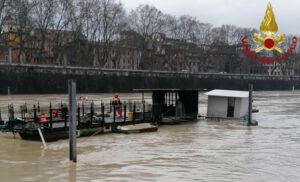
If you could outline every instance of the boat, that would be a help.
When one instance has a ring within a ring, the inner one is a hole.
[[[149,123],[141,123],[139,124],[135,124],[122,126],[118,126],[117,129],[118,132],[127,134],[136,133],[150,132],[154,132],[158,130],[158,126],[157,125],[153,125]]]
[[[22,139],[27,140],[40,141],[41,137],[37,129],[41,129],[44,138],[46,142],[55,141],[61,139],[65,139],[69,137],[69,130],[68,126],[69,124],[67,119],[59,118],[53,118],[50,121],[48,116],[37,116],[36,119],[30,117],[22,118],[18,117],[14,119],[4,123],[0,127],[0,131],[5,132],[9,132],[18,133]],[[77,136],[89,136],[97,132],[100,134],[104,132],[104,124],[101,119],[97,119],[95,116],[91,123],[90,119],[85,116],[80,118],[79,123],[77,127]],[[78,123],[78,118],[77,121]]]
[[[252,108],[252,113],[255,113],[260,112],[258,111],[260,110],[255,107]]]
[[[47,114],[40,112],[34,107],[33,116],[29,114],[22,113],[20,117],[15,118],[13,110],[9,110],[9,121],[4,122],[0,124],[0,131],[7,132],[18,133],[22,139],[27,140],[41,141],[42,135],[46,142],[56,141],[56,140],[69,138],[69,121],[68,108],[63,106],[58,109],[50,109],[49,114]],[[133,127],[136,132],[144,132],[157,130],[157,127],[147,126],[152,120],[152,112],[139,112],[127,113],[132,117],[129,120],[126,114],[126,109],[124,112],[124,117],[114,117],[112,113],[105,113],[104,105],[101,109],[101,113],[95,113],[92,104],[91,109],[88,113],[81,113],[79,107],[76,115],[77,135],[78,137],[95,135],[110,132],[120,132],[117,128],[119,126],[128,127],[124,129],[129,131],[130,125],[137,125]],[[42,133],[40,135],[39,129]]]

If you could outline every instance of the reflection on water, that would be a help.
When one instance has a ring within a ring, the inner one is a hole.
[[[18,138],[14,139],[12,135],[0,134],[0,167],[1,181],[298,181],[300,176],[299,172],[300,160],[299,156],[300,146],[300,124],[299,120],[300,110],[300,92],[255,92],[255,105],[259,108],[260,112],[253,115],[254,119],[259,120],[259,126],[250,128],[236,126],[231,122],[227,123],[203,120],[172,126],[161,126],[158,132],[128,135],[114,134],[108,134],[92,137],[87,140],[83,138],[78,138],[78,164],[73,164],[68,161],[68,140],[62,140],[48,144],[48,147],[44,149],[41,142],[24,141]],[[59,102],[63,100],[67,101],[67,97],[64,95],[20,96],[11,96],[14,101],[21,103],[39,100],[41,104],[48,104],[49,99]],[[200,94],[199,113],[206,113],[206,96]],[[110,99],[111,95],[102,94],[100,95],[87,95],[91,98]],[[7,96],[0,96],[2,110],[7,106]],[[123,98],[130,99],[137,98],[141,95],[126,94]]]

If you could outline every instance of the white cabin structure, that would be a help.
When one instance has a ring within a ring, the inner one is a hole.
[[[242,117],[246,115],[248,111],[249,92],[247,91],[226,90],[222,90],[217,89],[206,93],[204,94],[208,96],[207,117],[216,118],[234,118],[236,119]]]

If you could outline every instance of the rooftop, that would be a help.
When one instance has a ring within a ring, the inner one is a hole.
[[[224,90],[216,89],[209,92],[206,92],[205,95],[211,96],[228,97],[244,98],[248,98],[249,97],[249,93],[248,91],[244,91],[230,90]]]

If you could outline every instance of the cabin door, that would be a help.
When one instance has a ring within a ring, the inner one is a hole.
[[[234,117],[234,113],[235,103],[235,98],[233,98],[229,97],[228,100],[227,116],[228,117]]]

